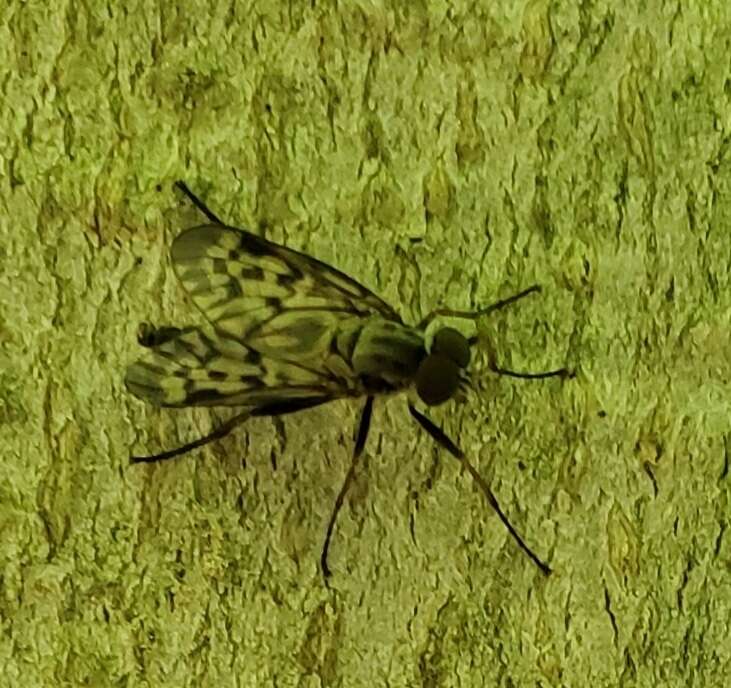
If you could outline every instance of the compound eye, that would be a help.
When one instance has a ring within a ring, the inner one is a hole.
[[[435,334],[432,343],[432,353],[441,355],[450,359],[461,368],[466,368],[470,361],[470,348],[468,340],[456,329],[447,327],[440,330]]]
[[[416,387],[418,395],[425,404],[433,406],[443,403],[452,397],[459,385],[459,373],[460,369],[456,362],[445,356],[432,353],[424,358],[419,367],[416,374]]]

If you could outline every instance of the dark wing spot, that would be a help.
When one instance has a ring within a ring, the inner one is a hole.
[[[264,272],[260,267],[255,267],[247,266],[242,268],[240,273],[240,277],[245,280],[254,280],[258,281],[263,280],[264,276]]]
[[[240,247],[244,252],[254,256],[271,255],[272,251],[269,247],[266,241],[252,234],[240,230]]]
[[[276,284],[280,286],[287,287],[291,285],[295,282],[301,279],[301,272],[295,269],[291,266],[289,266],[292,272],[283,274],[278,274],[276,277]]]
[[[204,405],[209,402],[215,402],[226,397],[215,390],[202,389],[196,390],[192,388],[194,384],[191,380],[191,386],[186,385],[186,404],[192,405],[196,405],[200,404]]]
[[[261,361],[261,354],[257,351],[253,349],[249,349],[245,358],[245,363],[255,365],[259,365]]]
[[[228,282],[226,289],[227,296],[229,299],[233,299],[243,296],[243,291],[241,285],[238,280],[232,278]]]
[[[258,376],[254,375],[242,375],[239,379],[248,388],[255,389],[259,389],[265,386],[262,381]]]
[[[215,370],[208,370],[208,378],[211,380],[222,380],[227,378],[228,376],[227,374],[221,371]]]

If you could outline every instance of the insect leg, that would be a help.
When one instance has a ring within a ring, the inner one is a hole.
[[[483,309],[475,311],[463,311],[444,308],[436,309],[427,314],[417,327],[419,329],[424,329],[435,317],[451,317],[475,320],[475,319],[480,318],[511,304],[528,295],[535,292],[540,292],[541,287],[536,284],[508,298],[498,301]]]
[[[495,353],[488,341],[488,368],[497,374],[522,379],[543,379],[552,377],[569,378],[575,377],[575,372],[566,368],[562,368],[549,371],[544,371],[535,373],[527,372],[521,372],[505,369],[497,365]],[[476,336],[468,339],[469,344],[474,345],[478,339]]]
[[[222,438],[231,432],[235,427],[244,422],[250,417],[283,415],[314,407],[332,401],[331,397],[320,397],[293,399],[274,402],[244,411],[231,418],[209,434],[203,437],[175,449],[158,454],[143,457],[135,456],[130,457],[130,463],[150,463],[170,459]]]
[[[182,181],[176,181],[173,185],[185,194],[198,209],[212,222],[219,225],[226,225],[188,188],[188,186]]]
[[[535,373],[516,372],[501,368],[491,363],[489,367],[494,372],[498,374],[521,379],[541,379],[553,377],[570,378],[575,377],[575,373],[569,369],[563,368],[550,371]]]
[[[252,414],[251,409],[236,415],[207,435],[203,437],[172,450],[149,456],[130,456],[130,463],[134,464],[139,463],[151,463],[170,459],[188,452],[222,438],[228,434],[238,425],[246,421]]]
[[[413,405],[409,404],[409,410],[412,416],[435,441],[457,459],[463,462],[469,473],[483,492],[488,501],[517,544],[524,552],[538,567],[546,577],[551,573],[550,567],[538,558],[536,554],[528,547],[509,521],[499,505],[493,493],[486,482],[469,462],[461,451],[444,432],[444,431],[416,409]]]
[[[351,464],[345,479],[337,496],[335,503],[328,525],[325,539],[321,555],[321,567],[324,577],[327,578],[332,574],[327,564],[327,558],[330,542],[337,516],[343,504],[344,499],[348,489],[355,475],[356,466],[358,459],[364,448],[370,425],[374,396],[368,396],[362,411]]]

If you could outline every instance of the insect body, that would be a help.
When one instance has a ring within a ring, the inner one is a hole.
[[[424,329],[438,315],[476,319],[539,289],[535,286],[478,312],[466,312],[443,309],[431,312],[417,327],[407,326],[389,305],[345,274],[309,256],[268,241],[246,231],[224,225],[181,181],[176,184],[212,223],[184,231],[171,245],[172,264],[181,284],[208,321],[204,327],[146,329],[139,338],[149,354],[127,368],[126,386],[136,397],[159,406],[241,406],[241,412],[203,438],[170,451],[146,457],[132,457],[132,463],[162,461],[221,438],[250,417],[291,413],[346,397],[365,398],[352,461],[331,516],[321,557],[322,572],[328,577],[327,554],[333,527],[367,438],[374,397],[414,389],[421,401],[430,406],[443,403],[469,384],[466,372],[474,339],[468,339],[452,328],[441,328],[427,346]],[[519,546],[547,575],[551,570],[527,547],[503,513],[490,489],[458,448],[435,424],[409,403],[410,414],[442,446],[465,465]],[[493,371],[516,377],[540,378],[569,375],[565,369],[535,374],[514,373],[491,365]]]

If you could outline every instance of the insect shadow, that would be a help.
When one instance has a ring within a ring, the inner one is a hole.
[[[222,222],[182,181],[174,184],[203,213],[209,223],[186,230],[174,239],[171,248],[172,265],[180,283],[208,321],[204,327],[140,327],[138,341],[147,351],[145,356],[128,367],[124,382],[130,392],[144,401],[163,407],[234,406],[242,410],[204,437],[171,450],[147,456],[131,456],[132,464],[165,461],[220,439],[249,418],[290,414],[344,398],[364,398],[351,464],[337,496],[327,528],[320,561],[324,577],[329,577],[328,552],[337,517],[352,481],[369,432],[374,398],[412,390],[426,406],[437,406],[470,389],[468,367],[476,337],[466,338],[454,328],[442,327],[427,344],[426,328],[437,316],[474,320],[491,314],[541,289],[537,284],[478,311],[463,311],[441,308],[432,311],[416,326],[406,325],[392,307],[346,274],[316,259]],[[409,414],[443,448],[464,465],[518,546],[546,576],[552,571],[525,543],[501,508],[490,487],[445,432],[408,401]],[[566,368],[537,373],[516,372],[499,367],[491,354],[488,367],[497,374],[524,379],[564,378],[573,376]]]

